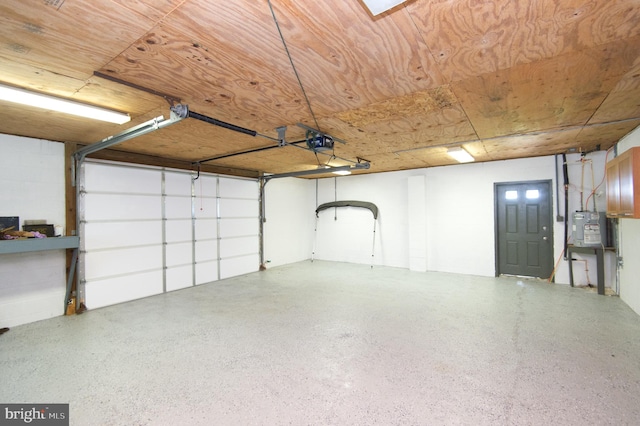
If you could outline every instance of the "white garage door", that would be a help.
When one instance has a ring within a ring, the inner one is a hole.
[[[197,175],[189,172],[103,162],[86,161],[81,168],[81,182],[78,206],[80,221],[81,250],[78,272],[87,308],[96,308],[257,271],[259,266],[259,186],[256,180],[204,174]]]

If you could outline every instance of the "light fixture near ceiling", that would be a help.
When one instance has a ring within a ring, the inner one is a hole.
[[[452,147],[447,150],[447,154],[453,158],[457,161],[461,163],[466,163],[475,161],[475,158],[470,154],[462,147]]]
[[[337,170],[332,172],[333,174],[338,175],[344,176],[352,174],[350,170]]]
[[[39,108],[93,119],[118,124],[122,124],[127,122],[131,119],[128,114],[65,99],[26,90],[19,88],[0,84],[0,100],[16,103]]]
[[[373,16],[380,14],[398,5],[405,2],[407,0],[362,0],[369,10]]]
[[[269,180],[278,178],[293,177],[306,176],[310,175],[331,173],[338,174],[337,172],[350,172],[347,174],[350,174],[352,170],[365,170],[370,168],[370,163],[366,162],[360,162],[352,165],[348,165],[332,167],[328,167],[320,166],[314,169],[291,172],[269,175],[265,175],[263,179]]]
[[[336,175],[346,176],[351,174],[351,170],[350,166],[334,166],[324,165],[320,165],[316,168],[321,172],[326,173],[330,172]]]

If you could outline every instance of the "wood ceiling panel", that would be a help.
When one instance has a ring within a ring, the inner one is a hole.
[[[289,146],[284,147],[274,148],[274,150],[257,153],[236,156],[217,160],[206,163],[219,166],[234,167],[259,167],[265,172],[270,174],[312,169],[316,168],[321,164],[325,164],[330,158],[320,155],[316,158],[312,152]]]
[[[371,160],[371,167],[369,171],[374,173],[401,170],[408,170],[416,168],[429,167],[432,165],[419,156],[417,156],[412,153],[400,153],[398,154],[379,154],[373,155],[367,159]]]
[[[423,167],[430,167],[457,164],[459,163],[447,154],[448,147],[462,147],[473,156],[476,162],[492,161],[491,160],[482,142],[477,140],[476,142],[468,142],[460,144],[449,144],[445,146],[437,146],[420,148],[394,153],[398,158],[402,158],[408,165],[413,165],[417,162],[425,163]]]
[[[489,73],[571,52],[583,50],[599,45],[634,36],[640,35],[640,11],[635,0],[598,1],[564,0],[517,1],[509,0],[480,1],[470,0],[456,1],[444,0],[410,2],[406,7],[434,55],[444,75],[454,81],[468,78],[476,75]]]
[[[436,88],[382,101],[357,110],[346,111],[337,115],[337,119],[322,128],[330,129],[332,134],[340,135],[351,142],[346,151],[351,151],[353,147],[357,148],[360,155],[365,157],[374,153],[389,152],[421,146],[476,139],[477,137],[457,99],[447,85]],[[321,120],[323,124],[331,120]]]
[[[430,167],[445,166],[458,163],[454,159],[447,155],[447,147],[438,146],[436,147],[421,149],[405,152],[401,152],[397,154],[398,158],[402,160],[402,162],[409,165],[422,163],[424,167]]]
[[[640,125],[640,118],[636,118],[618,122],[614,122],[603,124],[598,124],[582,128],[577,138],[580,142],[580,146],[583,151],[591,151],[598,148],[605,150],[610,148],[624,136]]]
[[[377,17],[371,17],[360,0],[335,2],[270,0],[305,93],[301,90],[267,1],[239,0],[216,2],[205,0],[112,0],[101,2],[74,0],[6,0],[0,3],[0,78],[1,82],[129,112],[132,122],[118,126],[0,103],[0,132],[84,144],[93,143],[155,117],[169,114],[169,103],[155,91],[188,104],[192,111],[276,138],[276,127],[287,126],[286,142],[303,141],[306,132],[295,123],[303,123],[346,141],[346,145],[335,143],[333,163],[354,162],[360,157],[373,162],[367,173],[455,164],[445,153],[448,146],[463,145],[479,162],[553,154],[572,148],[580,150],[605,149],[640,123],[640,5],[637,0],[414,0]],[[319,162],[311,151],[290,147],[259,150],[278,143],[274,139],[255,138],[192,119],[116,146],[114,157],[181,165],[249,150],[259,151],[212,161],[238,170],[279,173],[316,167]],[[319,154],[320,163],[330,158]]]
[[[168,25],[162,25],[157,27],[104,67],[101,72],[124,81],[173,96],[190,105],[191,110],[261,132],[275,129],[274,123],[287,124],[292,120],[301,121],[309,116],[302,107],[302,97],[290,75],[247,65],[246,58],[229,55],[227,47],[205,44],[207,39],[204,35],[197,37],[197,42]]]
[[[54,96],[71,97],[78,90],[86,84],[86,80],[71,77],[58,73],[51,72],[38,67],[22,63],[16,62],[0,55],[0,82],[19,87],[21,87],[39,92],[45,92]]]
[[[76,78],[87,78],[97,69],[145,33],[152,22],[140,15],[134,14],[110,1],[96,2],[77,0],[53,1],[41,1],[4,0],[0,4],[0,55],[12,60]]]
[[[378,102],[373,103],[361,108],[342,112],[336,115],[341,120],[351,125],[362,129],[366,129],[373,124],[381,122],[387,124],[399,118],[414,117],[420,117],[426,114],[448,108],[455,104],[459,103],[449,86],[441,86],[437,88],[425,91],[412,93],[408,95],[393,98]]]
[[[586,124],[618,81],[631,67],[638,54],[639,37],[593,48],[583,52],[575,52],[533,63],[520,65],[509,69],[471,78],[451,84],[453,88],[479,136],[484,139],[499,136],[559,127]]]
[[[316,116],[326,116],[338,112],[362,107],[370,103],[410,93],[416,90],[424,90],[441,85],[444,81],[423,39],[416,31],[408,15],[404,12],[388,15],[372,21],[366,9],[357,1],[340,2],[340,8],[330,2],[297,2],[292,0],[274,1],[276,16],[281,25],[283,34]]]
[[[190,118],[187,118],[177,123],[146,135],[129,140],[118,146],[119,150],[138,152],[150,155],[156,154],[162,156],[171,157],[194,162],[232,152],[249,149],[264,145],[266,140],[242,134]]]
[[[144,16],[155,22],[156,22],[167,16],[171,12],[173,11],[186,0],[109,0],[141,16]]]
[[[157,96],[147,93],[107,80],[97,77],[92,77],[69,98],[74,100],[97,105],[127,113],[133,118],[137,118],[148,115],[151,111],[158,111],[158,114],[153,116],[164,115],[167,119],[169,116],[169,105],[167,101]]]
[[[590,124],[597,123],[613,122],[613,121],[630,119],[640,117],[640,56],[636,61],[632,69],[622,78],[600,106],[589,122]]]
[[[481,141],[484,149],[488,154],[487,160],[502,160],[526,157],[532,157],[566,152],[571,149],[579,150],[582,142],[577,140],[580,130],[579,126],[571,129],[561,130],[557,130],[553,132],[532,133],[528,134],[494,138]]]

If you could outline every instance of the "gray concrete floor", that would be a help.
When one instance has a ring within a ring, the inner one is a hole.
[[[589,291],[532,280],[476,277],[439,273],[418,273],[400,269],[315,261],[299,263],[85,313],[16,327],[0,337],[0,403],[70,403],[71,425],[469,425],[640,425],[640,318],[617,297],[601,296]]]

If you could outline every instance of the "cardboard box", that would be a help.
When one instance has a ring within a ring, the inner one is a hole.
[[[45,224],[43,225],[24,225],[23,227],[23,231],[36,232],[38,232],[49,237],[53,237],[55,236],[54,225]]]

